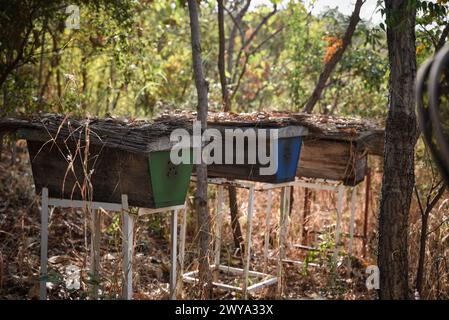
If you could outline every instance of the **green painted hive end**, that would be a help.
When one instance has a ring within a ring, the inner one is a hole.
[[[184,204],[189,184],[193,166],[192,161],[188,164],[184,164],[174,165],[170,159],[170,151],[158,151],[150,154],[149,159],[149,166],[154,202],[155,208],[160,208],[180,205]]]

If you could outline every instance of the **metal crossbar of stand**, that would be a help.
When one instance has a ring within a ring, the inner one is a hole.
[[[122,298],[126,300],[131,300],[133,295],[132,278],[133,234],[133,230],[135,219],[134,215],[129,214],[128,198],[127,195],[122,195],[120,204],[116,203],[94,202],[87,201],[52,198],[48,197],[48,188],[42,188],[41,229],[40,291],[39,294],[40,300],[46,300],[47,296],[47,291],[46,287],[47,281],[48,248],[49,207],[76,208],[87,208],[92,214],[92,223],[91,228],[92,232],[91,245],[91,268],[90,272],[94,279],[93,289],[94,299],[98,299],[98,286],[97,282],[100,258],[99,259],[100,245],[100,213],[97,211],[101,209],[108,211],[122,212],[122,225],[123,239],[122,243],[123,265],[124,278],[122,288]],[[153,209],[145,208],[145,211],[139,210],[139,216],[148,214],[172,211],[171,220],[171,256],[170,279],[170,299],[176,299],[176,268],[177,246],[177,218],[179,210],[185,209],[185,205]]]
[[[290,206],[290,197],[291,187],[301,187],[320,190],[327,190],[337,192],[337,212],[335,234],[335,247],[333,257],[334,261],[337,257],[339,252],[341,228],[343,197],[345,187],[341,182],[332,181],[316,180],[312,182],[298,179],[292,182],[278,183],[266,183],[238,180],[230,180],[223,178],[209,178],[207,183],[217,185],[217,206],[214,259],[215,263],[209,267],[243,276],[243,287],[233,286],[218,282],[213,282],[214,286],[224,289],[237,291],[241,291],[246,300],[248,292],[252,292],[272,284],[278,283],[278,292],[280,293],[282,289],[282,266],[283,262],[293,262],[300,263],[300,261],[287,260],[285,257],[285,245],[288,227],[288,214]],[[243,269],[230,267],[220,264],[221,237],[223,218],[223,191],[225,186],[230,186],[247,189],[249,190],[249,195],[244,260]],[[273,276],[268,274],[249,270],[250,264],[253,210],[254,212],[254,195],[255,191],[266,191],[268,194],[265,219],[264,250],[264,270],[267,270],[269,243],[269,237],[272,201],[272,189],[281,188],[280,222],[279,241],[279,248],[277,272],[277,276]],[[352,187],[351,210],[349,237],[349,254],[352,255],[354,232],[356,193],[356,187]],[[181,273],[184,281],[189,282],[198,282],[197,274],[198,270],[185,273]],[[265,277],[263,281],[248,286],[248,279],[250,275],[254,276]],[[182,263],[184,261],[185,233],[181,235],[181,244],[182,248],[180,254]],[[185,223],[186,219],[184,217],[182,229],[185,229]]]

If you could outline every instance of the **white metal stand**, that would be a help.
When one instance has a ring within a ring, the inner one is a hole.
[[[213,285],[220,288],[230,290],[241,291],[246,300],[248,292],[254,291],[271,284],[278,283],[278,293],[281,294],[282,286],[283,262],[289,262],[302,263],[286,259],[286,246],[289,222],[290,197],[291,187],[301,187],[313,189],[335,191],[337,195],[335,237],[335,246],[333,254],[334,262],[338,257],[340,250],[341,223],[342,215],[343,198],[345,187],[341,182],[318,180],[310,181],[299,179],[291,182],[281,183],[261,183],[249,181],[235,180],[229,180],[222,178],[209,178],[208,183],[217,185],[217,206],[214,255],[214,264],[210,266],[211,268],[243,276],[243,287],[233,286],[215,281],[214,280]],[[248,189],[249,194],[246,235],[245,244],[245,250],[243,269],[230,267],[220,264],[220,258],[221,238],[223,218],[223,198],[224,186],[231,186]],[[252,222],[254,207],[254,191],[266,191],[268,196],[265,215],[264,254],[264,273],[249,270],[251,253]],[[281,197],[278,265],[276,277],[266,274],[268,262],[269,240],[270,226],[272,203],[272,189],[281,188]],[[183,273],[185,243],[185,231],[181,233],[181,250],[180,254],[181,272],[184,281],[189,282],[198,282],[197,275],[198,271],[194,271]],[[351,212],[349,234],[349,255],[352,254],[353,246],[356,194],[356,187],[352,187]],[[252,285],[248,286],[248,276],[267,277],[263,281]],[[182,230],[185,230],[186,216],[184,212]]]
[[[220,288],[228,290],[238,291],[242,292],[246,300],[248,293],[258,290],[266,286],[274,284],[278,282],[278,277],[270,275],[266,273],[258,272],[250,270],[252,231],[254,208],[254,197],[255,191],[269,191],[271,196],[271,189],[279,188],[288,189],[283,185],[279,184],[259,183],[250,181],[234,180],[229,180],[222,178],[209,178],[208,183],[217,185],[217,206],[215,238],[214,263],[210,268],[219,270],[241,276],[243,279],[243,285],[240,287],[214,281],[213,285]],[[245,248],[243,265],[243,269],[227,266],[220,264],[221,240],[223,217],[223,200],[224,186],[231,186],[248,189],[249,195],[247,218],[247,224],[245,242]],[[187,273],[183,274],[183,280],[187,282],[198,282],[197,275],[198,271],[192,271]],[[250,286],[249,285],[249,276],[260,277],[262,280]],[[289,192],[287,189],[284,194],[284,202],[289,201]],[[269,224],[269,210],[271,210],[271,199],[269,202],[270,206],[267,210],[266,220]],[[181,240],[182,247],[185,248],[185,233]],[[184,262],[184,251],[181,251],[181,261]],[[265,235],[266,240],[268,236],[268,230]],[[267,229],[270,227],[267,224]]]
[[[91,232],[92,236],[91,243],[91,268],[90,273],[93,278],[93,285],[92,287],[94,298],[98,299],[98,282],[100,259],[100,236],[101,216],[98,210],[101,209],[108,211],[122,212],[122,227],[123,239],[122,243],[123,265],[123,273],[122,298],[128,300],[132,299],[133,294],[132,279],[133,235],[135,217],[129,213],[128,199],[127,195],[122,195],[120,204],[114,203],[94,202],[75,200],[49,198],[47,188],[42,188],[42,195],[41,222],[41,239],[40,300],[46,300],[47,296],[46,284],[47,280],[48,248],[48,239],[49,207],[78,208],[87,208],[91,213]],[[170,280],[170,299],[176,299],[176,278],[177,214],[178,210],[186,208],[184,205],[154,209],[146,209],[143,211],[139,211],[139,216],[147,214],[173,211],[171,222],[171,257]]]
[[[353,253],[353,245],[355,221],[356,203],[357,194],[356,190],[357,186],[349,187],[344,186],[341,182],[335,181],[316,179],[313,181],[309,181],[301,179],[298,179],[284,184],[284,186],[295,187],[299,187],[311,189],[332,191],[337,194],[336,215],[335,236],[334,241],[335,241],[333,253],[333,261],[337,261],[341,246],[340,240],[341,234],[341,224],[343,209],[343,197],[345,188],[352,188],[351,196],[350,223],[349,230],[348,253],[350,257]],[[280,234],[285,236],[288,228],[288,217],[284,218],[283,212],[286,212],[282,208],[285,207],[288,213],[291,204],[289,203],[290,195],[288,195],[288,199],[281,205],[281,228],[282,232]],[[266,220],[269,221],[269,214],[271,210],[271,193],[268,194],[267,216]],[[264,249],[264,256],[266,262],[268,259],[268,245],[266,241]],[[285,262],[302,263],[301,261],[286,260],[284,256],[280,260]],[[283,256],[283,245],[280,248],[280,255]],[[281,243],[285,243],[286,239],[282,239]],[[269,237],[266,233],[266,239]]]

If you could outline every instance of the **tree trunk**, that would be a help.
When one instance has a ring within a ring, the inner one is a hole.
[[[42,101],[43,97],[42,93],[44,90],[43,91],[42,86],[44,67],[44,56],[46,41],[45,35],[46,35],[47,24],[47,20],[45,20],[42,32],[41,45],[40,61],[39,65],[38,78],[37,93],[35,94],[39,96],[39,101]]]
[[[307,222],[308,218],[310,215],[311,210],[312,190],[308,188],[304,188],[304,205],[303,209],[302,228],[302,242],[304,245],[308,245],[308,241]]]
[[[223,0],[218,0],[218,18],[219,40],[219,46],[218,65],[222,95],[222,99],[223,109],[225,112],[230,111],[229,96],[227,86],[226,74],[225,67],[225,40],[224,17],[224,7]]]
[[[422,297],[422,291],[424,274],[425,256],[426,248],[426,244],[428,236],[428,225],[429,217],[431,212],[443,195],[446,188],[444,183],[439,189],[436,194],[434,198],[430,201],[430,195],[432,190],[429,191],[429,196],[427,197],[427,201],[425,209],[422,207],[421,203],[417,189],[415,189],[417,198],[421,211],[421,230],[420,239],[419,258],[417,271],[416,278],[416,290]],[[433,190],[433,183],[432,188]]]
[[[416,278],[416,289],[421,296],[422,293],[422,282],[424,274],[425,251],[426,249],[427,232],[428,226],[428,220],[429,216],[427,215],[423,215],[425,216],[422,216],[421,226],[420,245],[419,257],[417,273]]]
[[[195,200],[199,231],[199,282],[201,290],[201,298],[206,299],[210,299],[212,294],[212,275],[209,266],[209,256],[210,252],[209,248],[210,240],[210,219],[208,210],[207,195],[207,167],[201,158],[201,163],[196,167],[197,181],[197,186]],[[201,58],[200,31],[198,17],[198,9],[196,0],[188,0],[189,13],[190,17],[191,40],[192,52],[193,69],[198,98],[198,119],[201,123],[203,131],[207,128],[208,95],[207,83],[204,78]]]
[[[240,254],[244,252],[245,248],[244,247],[244,243],[240,225],[239,220],[239,216],[237,199],[236,188],[231,186],[228,188],[230,208],[231,222],[232,231],[233,235],[234,245],[236,249],[240,249]]]
[[[387,13],[387,38],[389,54],[390,73],[389,84],[389,101],[385,135],[384,166],[380,203],[379,226],[378,264],[380,272],[380,286],[379,295],[380,299],[409,299],[409,294],[407,249],[408,251],[408,217],[415,179],[414,172],[414,149],[417,139],[417,124],[414,110],[415,102],[414,86],[416,71],[415,31],[416,7],[408,1],[386,0],[385,2]]]
[[[357,0],[354,10],[351,15],[349,24],[343,38],[341,47],[339,48],[327,63],[326,63],[313,92],[311,96],[306,103],[303,112],[311,113],[315,105],[320,98],[325,87],[326,83],[334,69],[338,63],[341,59],[346,49],[349,45],[352,37],[357,25],[360,20],[360,16],[359,16],[361,8],[365,0]]]
[[[218,0],[218,16],[219,38],[219,45],[218,66],[220,78],[222,97],[223,111],[227,112],[231,109],[227,85],[225,59],[225,40],[224,17],[224,7],[223,0]],[[238,211],[237,194],[236,188],[232,186],[228,187],[231,221],[231,223],[235,248],[240,248],[243,253],[243,240],[240,223],[238,219],[239,215]]]
[[[0,162],[2,158],[3,144],[3,134],[0,134]]]
[[[55,56],[55,63],[54,67],[56,70],[56,82],[58,101],[58,111],[59,113],[63,113],[62,102],[62,91],[61,80],[60,59],[60,53],[58,47],[58,38],[55,31],[55,34],[52,34],[53,40],[53,47],[54,47],[56,51]]]

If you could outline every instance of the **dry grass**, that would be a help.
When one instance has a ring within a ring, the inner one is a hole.
[[[375,264],[377,209],[381,177],[379,160],[371,159],[373,170],[369,219],[369,241],[367,257],[362,259],[362,240],[355,238],[355,258],[352,259],[353,271],[349,274],[344,263],[334,266],[328,263],[324,249],[334,246],[332,242],[335,225],[335,196],[329,191],[313,191],[311,213],[307,222],[310,244],[314,243],[324,250],[317,254],[306,253],[293,247],[302,240],[304,190],[297,188],[294,192],[294,201],[288,237],[287,256],[293,260],[308,260],[317,263],[317,267],[286,264],[282,299],[370,299],[375,297],[374,292],[368,292],[364,285],[365,279],[364,271],[367,265]],[[24,143],[19,141],[16,162],[11,164],[11,152],[5,149],[0,166],[0,299],[36,299],[38,292],[40,214],[39,199],[35,195],[29,160]],[[52,288],[49,292],[49,299],[84,299],[89,297],[89,228],[84,227],[89,216],[81,210],[65,210],[55,209],[52,214],[49,230],[49,266]],[[164,299],[168,298],[169,256],[169,216],[162,214],[140,217],[136,225],[134,283],[136,299]],[[448,243],[449,227],[446,222],[449,212],[449,198],[444,197],[430,218],[430,232],[426,260],[424,291],[422,298],[448,298]],[[100,298],[115,299],[120,294],[121,276],[120,250],[121,246],[119,214],[104,213],[102,220]],[[252,254],[252,268],[264,272],[263,257],[266,194],[256,193]],[[410,282],[412,286],[415,277],[418,253],[420,220],[417,206],[413,202],[410,217]],[[268,272],[276,275],[279,210],[279,194],[274,192],[270,237],[270,253],[273,259],[269,261]],[[196,219],[189,214],[185,271],[196,267]],[[223,231],[222,262],[241,267],[240,259],[234,256],[229,216],[226,216]],[[363,234],[364,183],[358,187],[358,195],[355,234]],[[238,191],[242,228],[246,228],[247,191]],[[254,294],[254,299],[273,298],[277,295],[271,287]],[[349,217],[348,201],[344,200],[343,230],[348,233]],[[214,294],[217,299],[239,299],[239,295],[216,290]],[[180,298],[195,298],[195,289],[185,284]],[[80,272],[80,289],[69,289],[73,273]],[[214,187],[210,186],[211,215],[215,210],[212,204],[215,199]],[[343,236],[343,246],[347,249],[347,237]],[[419,179],[425,179],[425,175],[418,172]],[[312,230],[324,232],[320,234],[309,232]],[[345,195],[345,199],[350,196],[349,190]]]

